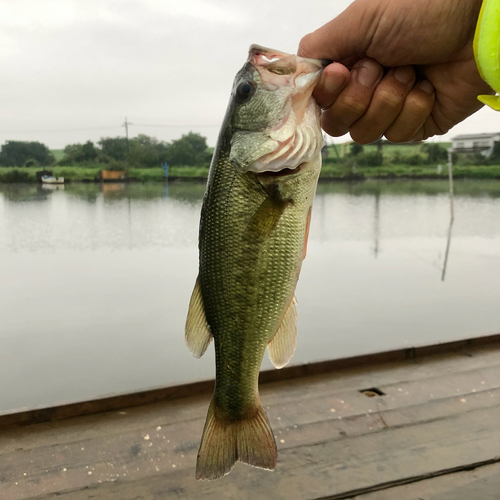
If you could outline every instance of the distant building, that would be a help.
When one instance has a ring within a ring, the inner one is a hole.
[[[480,153],[485,157],[489,157],[493,154],[495,143],[500,141],[500,132],[496,133],[490,133],[476,134],[460,135],[452,138],[452,151],[459,153]]]

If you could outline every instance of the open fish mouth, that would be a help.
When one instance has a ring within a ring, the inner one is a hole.
[[[231,161],[238,170],[257,173],[286,171],[283,176],[294,170],[300,165],[309,161],[317,155],[323,144],[322,135],[317,133],[320,128],[320,109],[312,95],[313,90],[319,79],[323,69],[330,61],[303,58],[298,56],[262,47],[258,45],[251,45],[247,63],[251,67],[258,90],[255,99],[259,92],[270,94],[274,93],[284,95],[280,104],[276,109],[275,114],[279,119],[261,131],[250,131],[240,130],[236,132],[232,140]]]
[[[284,177],[293,175],[298,174],[301,170],[304,164],[305,163],[301,163],[301,164],[294,168],[290,168],[286,167],[276,171],[271,170],[269,171],[263,171],[256,174],[260,177]]]
[[[299,81],[295,83],[299,89],[308,83],[308,76],[312,75],[317,71],[322,69],[333,61],[327,60],[309,59],[271,49],[256,44],[252,44],[249,50],[248,61],[255,67],[260,67],[270,72],[280,76],[285,75],[294,75],[296,79],[299,76]],[[278,82],[282,85],[284,82]]]

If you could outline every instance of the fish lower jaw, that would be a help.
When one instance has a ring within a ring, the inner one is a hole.
[[[265,178],[272,177],[283,177],[287,176],[294,175],[300,172],[302,168],[306,165],[307,162],[304,162],[293,168],[285,167],[280,170],[276,171],[262,171],[255,174],[259,177]]]

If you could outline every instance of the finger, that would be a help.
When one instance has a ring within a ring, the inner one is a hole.
[[[385,131],[385,137],[392,142],[407,142],[413,140],[423,140],[425,133],[424,124],[430,117],[433,109],[435,98],[435,92],[431,83],[427,80],[423,80],[416,85],[407,95],[402,109],[398,116],[389,128]]]
[[[400,113],[404,105],[405,99],[415,83],[415,70],[410,66],[404,66],[390,70],[377,87],[368,108],[364,114],[351,126],[350,133],[353,140],[361,144],[365,144],[373,142],[379,139],[393,123]]]
[[[376,18],[380,15],[375,1],[369,0],[359,0],[353,2],[345,11],[335,18],[315,31],[303,37],[300,42],[297,54],[302,57],[323,58],[339,61],[354,55],[366,52],[377,26]]]
[[[323,109],[330,107],[348,83],[350,79],[350,74],[348,69],[340,63],[334,63],[329,65],[324,69],[320,80],[314,90],[313,95],[320,106]]]
[[[323,112],[322,117],[322,126],[326,133],[332,136],[341,136],[348,132],[352,124],[358,120],[365,112],[368,108],[374,92],[383,75],[383,68],[376,61],[366,58],[359,61],[353,68],[350,81],[333,103],[330,108]]]
[[[431,113],[427,118],[424,123],[417,131],[411,139],[411,141],[422,141],[434,136],[435,135],[442,135],[447,132],[441,128],[437,123],[433,115],[434,113],[434,107]]]

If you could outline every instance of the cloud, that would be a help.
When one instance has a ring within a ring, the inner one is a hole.
[[[139,2],[133,2],[121,0],[88,0],[84,2],[73,0],[18,0],[14,1],[0,0],[0,26],[5,27],[29,28],[34,29],[66,28],[70,25],[86,23],[102,23],[134,25],[141,18],[148,17],[151,22],[151,11],[165,19],[172,18],[187,18],[200,19],[207,23],[239,24],[245,21],[244,13],[231,5],[222,5],[204,0],[143,0]]]
[[[4,0],[0,2],[0,26],[5,27],[35,28],[46,27],[59,27],[64,26],[77,20],[77,7],[74,2],[61,0],[48,0],[44,1],[28,0],[24,0],[8,1]]]
[[[179,17],[188,17],[201,19],[207,23],[212,22],[230,24],[237,23],[239,24],[244,22],[245,18],[242,12],[232,6],[225,5],[223,6],[204,0],[145,0],[144,3],[158,12],[166,16]]]

